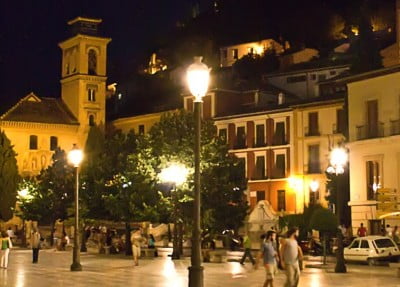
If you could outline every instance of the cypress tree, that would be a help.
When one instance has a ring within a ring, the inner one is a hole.
[[[0,131],[0,220],[6,221],[12,218],[14,208],[16,203],[17,195],[17,189],[20,178],[18,172],[17,162],[16,157],[16,153],[13,148],[10,141],[7,137],[4,131]]]

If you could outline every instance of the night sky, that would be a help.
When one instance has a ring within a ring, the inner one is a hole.
[[[43,97],[60,97],[60,87],[61,51],[57,44],[67,38],[67,21],[79,16],[85,16],[104,19],[101,25],[104,36],[112,38],[112,42],[108,45],[108,70],[109,82],[118,81],[123,73],[137,69],[138,65],[146,62],[152,51],[157,50],[157,39],[168,34],[173,28],[177,21],[190,17],[191,6],[195,2],[200,2],[200,9],[204,10],[211,7],[213,0],[99,0],[95,1],[75,0],[2,0],[0,6],[0,113],[31,91]],[[361,0],[284,0],[277,2],[266,0],[251,0],[259,3],[251,8],[255,11],[269,11],[270,16],[290,23],[291,18],[285,19],[285,11],[291,11],[307,18],[306,11],[317,2],[324,4],[328,3],[331,7],[345,11],[350,7],[358,7]],[[236,1],[246,3],[250,0],[220,0],[228,3],[232,7],[241,8]],[[272,18],[265,20],[265,27],[277,21]],[[380,3],[387,2],[394,2],[394,0],[373,0]],[[302,26],[295,22],[292,26],[300,28]],[[229,29],[231,23],[223,23]],[[241,19],[241,21],[252,21],[249,19]]]
[[[46,97],[60,97],[60,88],[61,50],[57,44],[67,38],[67,21],[79,16],[85,16],[104,19],[101,25],[104,36],[113,38],[108,47],[108,72],[110,80],[118,76],[119,71],[127,69],[129,65],[135,66],[155,49],[154,37],[160,33],[168,33],[177,21],[187,16],[190,11],[191,0],[121,0],[107,1],[103,0],[93,1],[71,0],[50,0],[0,1],[0,80],[0,110],[4,111],[5,107],[15,103],[19,99],[31,91]],[[205,8],[211,1],[203,0],[201,4]]]

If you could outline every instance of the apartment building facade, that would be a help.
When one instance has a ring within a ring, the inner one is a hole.
[[[342,82],[346,83],[348,92],[349,120],[349,138],[350,172],[350,202],[352,217],[352,225],[354,230],[362,223],[367,227],[371,233],[379,233],[382,224],[400,225],[400,198],[399,194],[400,182],[400,78],[400,66],[395,66],[343,79]]]

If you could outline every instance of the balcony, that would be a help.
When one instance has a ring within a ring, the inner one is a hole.
[[[356,126],[356,134],[357,140],[361,140],[377,138],[385,136],[384,135],[384,123],[380,122],[375,125],[366,125]]]
[[[277,179],[286,178],[286,173],[284,169],[279,169],[281,168],[274,167],[272,171],[271,179]]]
[[[234,144],[234,149],[245,149],[247,148],[246,141],[237,141],[235,145]]]
[[[310,162],[308,163],[308,167],[307,174],[320,174],[321,172],[321,165],[319,161],[315,162]]]
[[[320,132],[319,132],[318,128],[312,128],[306,127],[305,130],[306,131],[305,134],[306,137],[313,136],[320,136]]]
[[[400,120],[391,120],[390,123],[390,134],[391,136],[396,135],[400,135]]]
[[[285,135],[280,135],[276,134],[273,136],[273,140],[272,145],[275,146],[286,145],[288,144],[286,140]]]

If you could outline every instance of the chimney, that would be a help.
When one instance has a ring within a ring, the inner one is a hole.
[[[283,93],[279,93],[278,96],[278,105],[280,105],[284,104],[285,98]]]

